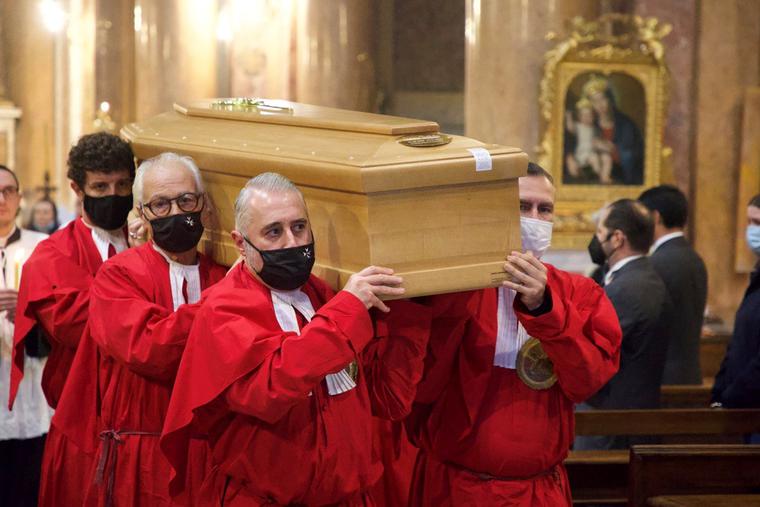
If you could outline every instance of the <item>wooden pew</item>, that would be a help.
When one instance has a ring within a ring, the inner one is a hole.
[[[629,450],[617,450],[613,451],[571,451],[564,463],[566,467],[574,504],[585,504],[590,503],[597,504],[622,504],[626,502],[627,486],[627,478],[629,462]]]
[[[722,503],[729,505],[742,505],[760,500],[760,496],[744,497],[745,502],[735,495],[760,494],[760,445],[734,445],[730,446],[702,445],[649,445],[643,446],[633,446],[630,452],[629,483],[629,506],[638,507],[649,505],[715,505]]]
[[[651,409],[647,410],[607,410],[576,412],[576,435],[657,435],[669,439],[682,439],[690,443],[697,439],[708,440],[718,437],[739,443],[742,434],[760,432],[760,409]],[[579,504],[588,503],[625,503],[627,494],[629,454],[627,450],[610,451],[572,451],[565,462],[575,502]]]
[[[721,495],[666,495],[651,498],[647,500],[647,505],[651,507],[735,507],[739,506],[744,507],[760,507],[760,495],[748,495],[725,494]]]
[[[713,381],[710,379],[701,385],[663,385],[661,388],[661,408],[708,408],[710,403]]]
[[[717,375],[731,337],[731,332],[729,329],[727,333],[721,333],[703,334],[700,343],[700,364],[703,377],[708,378],[713,378]]]
[[[728,434],[739,435],[756,432],[760,432],[760,409],[651,409],[629,410],[598,410],[579,412],[575,413],[576,435],[705,435]]]

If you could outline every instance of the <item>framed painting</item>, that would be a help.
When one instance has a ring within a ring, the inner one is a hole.
[[[555,245],[559,248],[577,249],[585,247],[595,227],[592,216],[604,204],[622,198],[635,198],[646,188],[660,183],[669,150],[662,144],[664,121],[667,104],[669,75],[663,59],[664,50],[660,41],[670,30],[670,25],[661,25],[656,19],[609,13],[590,23],[578,17],[572,21],[571,35],[546,54],[540,99],[543,122],[543,137],[539,152],[539,163],[553,173],[557,190],[555,213]]]

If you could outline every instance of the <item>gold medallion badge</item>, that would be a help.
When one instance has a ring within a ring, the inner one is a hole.
[[[356,361],[352,361],[348,366],[344,368],[344,372],[345,370],[354,382],[355,382],[357,378],[358,374],[358,365]]]
[[[516,367],[517,373],[520,379],[529,387],[533,389],[540,390],[548,389],[556,383],[557,377],[553,368],[553,364],[537,339],[531,337],[521,348],[517,355]]]

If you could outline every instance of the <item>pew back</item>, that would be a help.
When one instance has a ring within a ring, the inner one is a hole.
[[[726,493],[735,494],[760,493],[760,445],[648,445],[632,447],[630,453],[629,480],[628,485],[629,505],[635,507],[646,506],[648,498],[664,495],[690,495]]]
[[[575,413],[576,435],[739,435],[749,433],[760,432],[760,409],[641,409],[639,410],[595,410]]]

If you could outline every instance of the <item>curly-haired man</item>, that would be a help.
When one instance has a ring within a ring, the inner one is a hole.
[[[24,346],[27,339],[42,336],[50,345],[50,351],[42,377],[43,390],[50,406],[56,408],[68,377],[76,374],[76,366],[72,367],[79,342],[87,324],[91,284],[97,271],[105,260],[128,247],[125,224],[132,205],[132,184],[135,173],[133,154],[128,144],[116,136],[104,132],[82,136],[69,152],[68,173],[72,188],[82,203],[82,215],[40,243],[24,266],[20,284],[14,336],[13,365],[11,373],[11,407],[23,374]],[[82,424],[73,425],[54,417],[45,445],[39,497],[41,505],[80,505],[87,480],[94,461],[94,443],[85,438]]]

